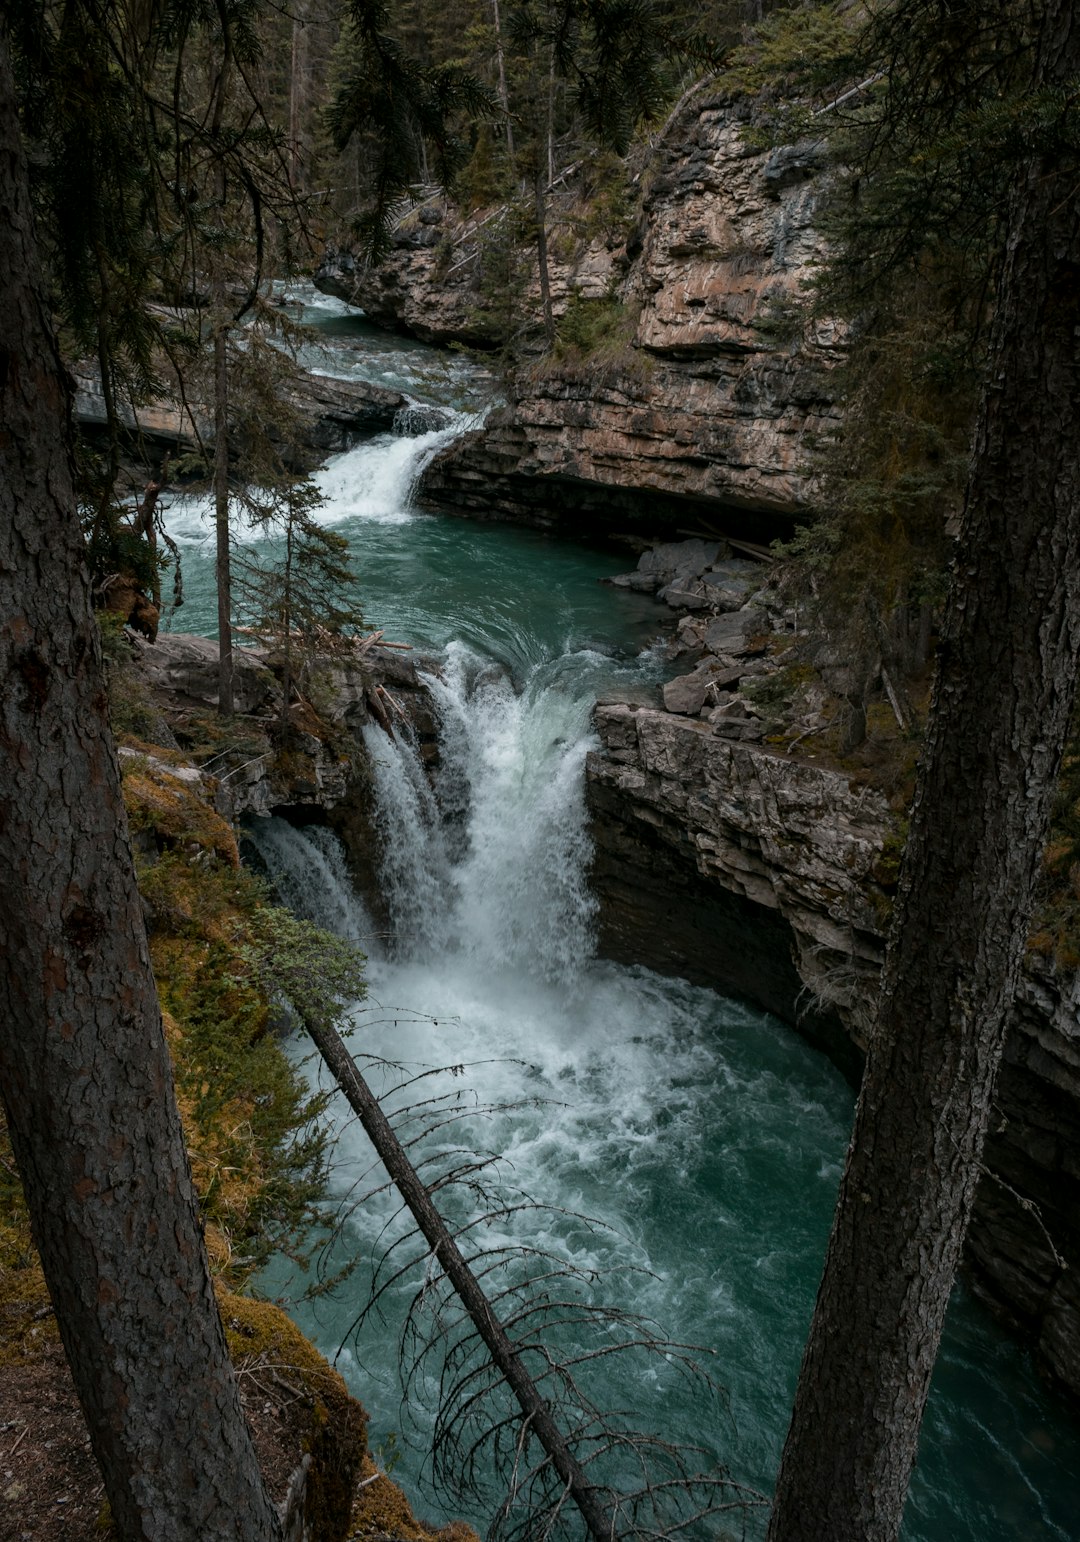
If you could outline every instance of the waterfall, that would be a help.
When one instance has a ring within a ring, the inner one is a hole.
[[[371,919],[353,887],[341,845],[329,830],[318,827],[299,829],[277,818],[259,820],[249,837],[282,903],[297,915],[311,920],[370,953],[379,949],[379,939]]]
[[[341,853],[328,832],[258,820],[251,833],[284,900],[319,922],[357,938],[369,953],[369,998],[350,1043],[390,1112],[422,1098],[454,1115],[450,1131],[433,1127],[416,1148],[429,1181],[468,1152],[489,1156],[483,1189],[513,1197],[471,1240],[503,1249],[525,1242],[586,1273],[601,1297],[644,1315],[680,1340],[740,1346],[756,1395],[782,1401],[772,1350],[776,1310],[761,1324],[735,1314],[729,1266],[741,1254],[748,1272],[764,1250],[760,1227],[748,1225],[739,1191],[718,1184],[702,1154],[712,1145],[739,1151],[759,1124],[767,1133],[764,1166],[802,1189],[800,1226],[771,1199],[767,1205],[786,1237],[776,1251],[814,1272],[836,1181],[848,1094],[828,1067],[792,1080],[746,1065],[748,1023],[779,1045],[788,1039],[779,1025],[690,986],[595,961],[584,785],[593,673],[608,663],[587,652],[523,667],[517,677],[456,642],[429,683],[440,720],[440,768],[432,784],[414,745],[371,728],[366,734],[380,848],[381,888],[392,922],[386,945],[370,942],[371,922],[350,894]],[[356,1294],[336,1309],[326,1300],[300,1321],[347,1374],[382,1428],[420,1427],[422,1444],[434,1418],[438,1386],[413,1382],[408,1409],[395,1406],[397,1327],[353,1340]],[[648,1400],[642,1423],[670,1438],[712,1444],[701,1428],[702,1411],[664,1362],[638,1367],[630,1381]],[[340,1249],[365,1259],[404,1229],[391,1196],[383,1194],[341,1222]],[[342,1107],[334,1177],[341,1203],[372,1186],[372,1152]],[[439,1204],[455,1225],[470,1228],[481,1197],[464,1185],[439,1188]],[[588,1392],[604,1407],[626,1406],[615,1360],[604,1359]],[[768,1471],[772,1446],[758,1437],[750,1477]],[[798,1125],[800,1151],[774,1143],[774,1130]],[[718,1272],[712,1252],[717,1234],[724,1237],[725,1267]],[[401,1285],[400,1312],[406,1311],[414,1282]],[[366,1272],[359,1270],[352,1287],[362,1297]],[[791,1048],[810,1066],[814,1058],[796,1042]],[[541,1208],[516,1210],[525,1194]],[[274,1274],[275,1293],[290,1288]]]
[[[394,920],[399,955],[435,957],[450,952],[468,955],[476,969],[494,973],[516,969],[550,980],[565,980],[592,954],[591,921],[595,907],[585,876],[590,849],[586,833],[583,762],[592,741],[583,705],[556,688],[536,669],[523,690],[516,690],[507,671],[490,667],[462,644],[450,645],[443,677],[428,681],[441,717],[440,774],[434,792],[413,746],[401,736],[394,744],[374,726],[367,730],[367,742],[377,793],[383,841],[383,880]]]
[[[401,432],[380,435],[330,460],[316,475],[315,479],[325,501],[316,514],[323,524],[334,525],[355,517],[378,522],[399,523],[413,519],[412,494],[426,465],[438,451],[483,420],[474,414],[441,410],[437,426],[424,428],[418,418],[421,409],[417,408],[404,415]],[[426,409],[428,423],[434,421],[432,409]]]

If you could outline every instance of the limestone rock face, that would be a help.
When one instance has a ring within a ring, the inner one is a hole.
[[[783,331],[786,311],[823,260],[823,244],[813,224],[821,181],[813,147],[755,152],[745,148],[743,108],[699,98],[667,133],[664,166],[645,200],[641,226],[617,258],[618,292],[636,326],[623,362],[554,366],[520,386],[510,406],[491,415],[486,429],[447,448],[429,467],[423,488],[432,500],[475,513],[501,513],[543,524],[582,511],[600,521],[635,513],[670,527],[687,516],[687,505],[722,506],[746,532],[769,534],[806,506],[810,493],[807,442],[835,429],[836,415],[829,375],[841,341],[834,327],[823,322],[809,344],[798,344]]]
[[[482,245],[499,218],[497,210],[458,222],[440,199],[415,208],[393,232],[391,255],[375,267],[363,267],[348,253],[329,247],[313,279],[317,289],[361,308],[373,323],[435,345],[459,342],[480,348],[492,346],[491,300],[484,293]],[[615,254],[599,239],[571,260],[562,261],[554,251],[549,255],[549,275],[554,315],[562,316],[572,290],[588,298],[601,298],[617,276]],[[534,263],[515,299],[539,317],[541,307],[539,282]]]
[[[877,975],[881,959],[880,916],[887,908],[886,896],[871,876],[888,826],[888,808],[882,795],[864,787],[854,789],[845,775],[717,735],[706,722],[669,712],[610,705],[597,708],[595,720],[604,751],[589,758],[589,792],[594,805],[621,805],[625,822],[647,826],[651,845],[661,840],[693,865],[695,877],[780,916],[790,928],[799,979],[821,1002],[854,1010]],[[795,1001],[787,1003],[784,1016],[799,1016]],[[596,841],[603,852],[606,836],[601,822]],[[694,675],[673,683],[682,688]]]
[[[597,707],[595,720],[603,749],[590,756],[587,774],[595,851],[593,885],[601,901],[600,943],[603,953],[739,992],[802,1027],[855,1076],[871,1023],[890,901],[877,860],[891,822],[883,796],[841,774],[750,743],[719,737],[708,721],[617,701]],[[1061,972],[1039,955],[1029,955],[1018,994],[996,1095],[996,1108],[966,1251],[967,1275],[976,1290],[1013,1329],[1036,1347],[1045,1365],[1076,1394],[1080,1385],[1080,975]]]

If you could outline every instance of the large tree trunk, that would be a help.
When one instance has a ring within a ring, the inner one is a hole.
[[[12,1138],[58,1323],[121,1538],[262,1542],[281,1534],[275,1512],[263,1488],[216,1310],[146,944],[72,493],[68,389],[51,333],[37,262],[4,25],[0,22],[0,814],[0,1080]]]
[[[1014,190],[1008,248],[991,342],[991,366],[978,430],[924,756],[880,1002],[822,1284],[806,1350],[769,1533],[772,1542],[880,1542],[897,1535],[952,1280],[970,1213],[1005,1028],[1025,945],[1033,886],[1072,705],[1080,634],[1080,213],[1075,168],[1049,156],[1026,164]],[[1054,85],[1080,73],[1080,25],[1068,0],[1052,0],[1044,7],[1036,85]]]

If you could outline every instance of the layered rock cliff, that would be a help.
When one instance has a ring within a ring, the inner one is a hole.
[[[547,363],[516,378],[508,405],[492,414],[485,428],[446,449],[427,470],[423,493],[434,502],[476,515],[509,515],[543,525],[563,521],[602,527],[639,520],[654,532],[711,519],[729,533],[767,540],[804,508],[812,492],[807,447],[836,426],[830,371],[842,341],[835,327],[824,322],[807,342],[786,325],[793,302],[812,279],[823,258],[823,243],[813,223],[821,186],[817,150],[810,144],[769,151],[749,150],[744,138],[746,106],[704,96],[695,97],[666,132],[637,222],[623,247],[587,250],[580,271],[562,274],[564,288],[595,296],[607,265],[606,293],[622,308],[622,351]],[[412,269],[400,279],[405,290],[416,282]]]
[[[796,1024],[856,1074],[883,954],[894,867],[886,851],[893,823],[883,795],[837,772],[760,743],[730,741],[705,719],[630,704],[599,705],[595,721],[602,747],[588,759],[588,792],[596,851],[592,880],[600,901],[600,945],[604,954],[742,993]],[[967,1249],[968,1279],[993,1309],[1036,1348],[1043,1362],[1073,1394],[1080,1390],[1080,978],[1033,953],[1022,979],[997,1090],[995,1111]]]

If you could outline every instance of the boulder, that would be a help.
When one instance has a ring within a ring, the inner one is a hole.
[[[671,582],[658,591],[657,597],[673,609],[695,611],[706,610],[709,605],[709,592],[702,578],[679,575]]]
[[[663,688],[664,707],[667,711],[687,715],[696,715],[706,706],[716,706],[720,693],[738,685],[744,677],[765,673],[766,666],[760,660],[736,661],[713,657],[702,661],[694,671],[666,683]],[[748,709],[741,703],[743,710],[739,715],[748,716]]]
[[[739,656],[764,651],[765,644],[762,639],[769,629],[767,617],[754,605],[740,610],[719,615],[709,623],[704,635],[704,644],[709,652],[719,655]]]
[[[417,437],[448,428],[454,419],[448,410],[431,404],[409,403],[395,413],[393,420],[393,429],[396,434],[405,437]]]
[[[638,564],[638,573],[653,578],[655,586],[659,587],[678,578],[687,581],[694,579],[713,566],[720,556],[721,543],[692,538],[684,541],[664,543],[653,547],[642,554]]]
[[[663,700],[665,709],[669,712],[693,716],[700,712],[705,702],[707,692],[711,683],[711,676],[707,666],[700,667],[689,675],[683,676],[666,683],[663,688]]]
[[[140,667],[157,700],[169,706],[201,709],[216,708],[218,701],[218,674],[219,652],[216,641],[189,634],[162,633],[152,647],[146,646],[141,649]],[[266,656],[262,649],[238,648],[233,651],[233,685],[235,710],[239,713],[278,710],[281,698],[280,689],[266,663]]]

